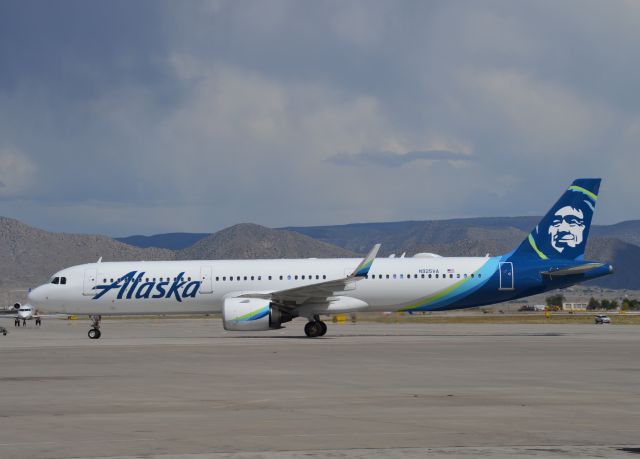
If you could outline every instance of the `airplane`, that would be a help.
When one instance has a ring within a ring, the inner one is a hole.
[[[29,304],[25,304],[15,303],[12,308],[11,312],[8,314],[4,314],[0,315],[0,318],[9,319],[14,319],[14,326],[19,327],[22,320],[23,325],[26,326],[26,320],[34,320],[36,326],[41,326],[41,318],[49,315],[40,315],[35,308]],[[13,311],[16,314],[12,314]]]
[[[49,312],[90,316],[92,324],[87,336],[92,339],[101,338],[100,324],[102,316],[157,314],[207,314],[221,312],[225,331],[264,331],[278,328],[297,317],[308,319],[303,331],[309,337],[324,336],[328,329],[321,316],[364,311],[439,311],[474,307],[508,301],[569,286],[613,273],[611,264],[584,260],[584,254],[601,179],[576,179],[519,246],[507,254],[491,257],[442,257],[432,254],[420,254],[404,258],[376,258],[381,244],[376,244],[365,258],[332,259],[212,260],[116,262],[97,262],[66,268],[54,274],[49,282],[30,291],[27,297],[30,303]]]

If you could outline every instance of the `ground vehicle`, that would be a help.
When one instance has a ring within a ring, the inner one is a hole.
[[[8,332],[6,328],[1,326],[0,327],[0,333],[5,336],[6,336]]]
[[[611,323],[611,319],[606,315],[596,315],[595,318],[595,324],[609,324]]]

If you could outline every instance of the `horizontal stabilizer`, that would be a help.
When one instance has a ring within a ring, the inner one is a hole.
[[[605,266],[605,263],[591,262],[567,268],[559,268],[541,272],[542,275],[553,276],[565,276],[582,274],[592,270],[598,268]]]

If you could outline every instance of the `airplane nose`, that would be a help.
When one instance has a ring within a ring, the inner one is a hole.
[[[27,296],[28,303],[32,304],[34,306],[41,306],[46,298],[44,290],[42,286],[41,286],[34,289],[30,290]]]

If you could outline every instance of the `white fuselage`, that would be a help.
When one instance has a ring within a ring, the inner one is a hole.
[[[281,259],[277,260],[179,261],[143,262],[104,262],[75,266],[56,273],[51,282],[30,291],[29,302],[48,312],[97,315],[142,314],[186,314],[219,312],[225,299],[241,294],[274,292],[346,277],[357,267],[361,259]],[[358,310],[395,310],[416,300],[444,291],[474,273],[478,273],[492,258],[453,258],[429,257],[425,258],[394,258],[376,259],[366,277],[352,282],[339,295],[357,299],[367,304]]]
[[[29,320],[33,319],[34,315],[33,309],[31,308],[24,308],[22,307],[18,310],[17,317],[24,320]]]

